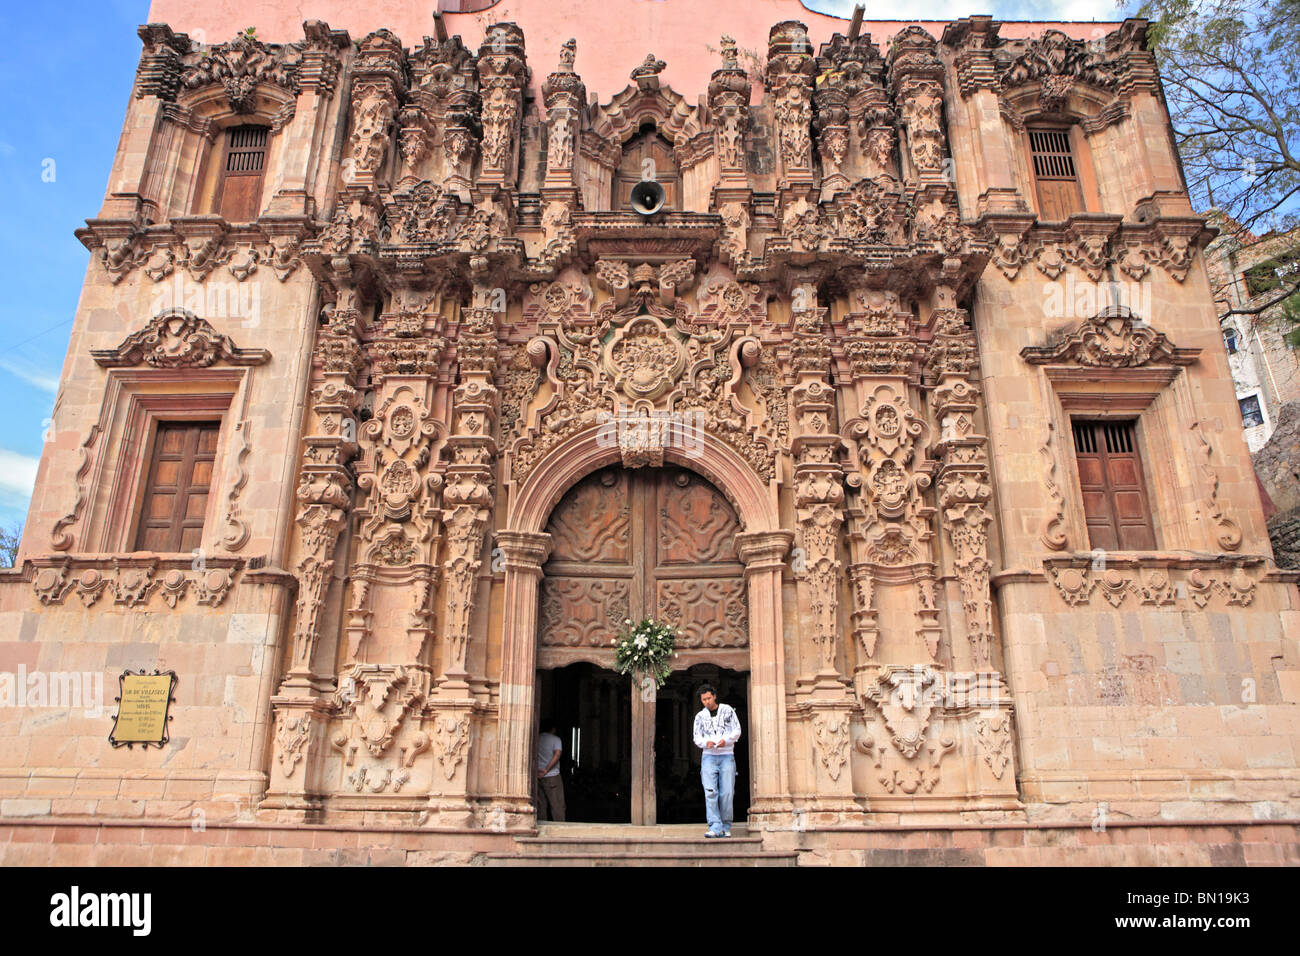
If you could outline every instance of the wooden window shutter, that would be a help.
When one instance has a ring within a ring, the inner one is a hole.
[[[217,213],[230,222],[246,222],[256,219],[259,214],[264,177],[269,128],[261,126],[241,126],[228,129],[222,162]]]
[[[1156,545],[1137,447],[1134,421],[1074,421],[1073,430],[1090,547],[1108,550],[1155,550]]]
[[[189,552],[200,546],[203,526],[212,479],[220,422],[165,422],[158,425],[146,485],[135,549],[167,553]]]
[[[651,127],[626,144],[621,162],[614,176],[613,191],[613,211],[624,211],[629,207],[631,190],[642,180],[645,160],[649,159],[653,164],[653,177],[665,191],[664,210],[680,209],[680,176],[672,146]]]
[[[1067,129],[1028,129],[1041,219],[1045,221],[1063,221],[1073,213],[1084,211],[1083,199]]]

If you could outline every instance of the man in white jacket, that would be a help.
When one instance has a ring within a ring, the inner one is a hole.
[[[733,820],[734,792],[736,773],[734,746],[741,736],[741,727],[733,707],[718,702],[715,688],[707,683],[699,688],[698,694],[703,708],[695,717],[693,733],[695,744],[703,751],[701,761],[701,777],[705,793],[708,838],[730,837]]]

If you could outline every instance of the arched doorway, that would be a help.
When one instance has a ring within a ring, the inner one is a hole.
[[[744,570],[737,553],[736,537],[741,527],[733,507],[710,482],[686,468],[635,469],[608,467],[588,475],[568,491],[552,511],[546,529],[551,538],[551,553],[542,570],[537,640],[538,687],[552,687],[547,704],[554,710],[580,710],[579,704],[554,696],[563,681],[547,673],[584,661],[608,669],[615,663],[612,641],[625,620],[656,616],[680,626],[677,666],[682,672],[696,664],[725,669],[740,678],[730,686],[732,697],[749,696],[744,676],[750,667],[748,607]],[[625,758],[631,786],[630,823],[656,823],[660,803],[656,788],[656,769],[673,767],[675,787],[682,788],[682,768],[691,764],[693,741],[679,729],[681,708],[690,708],[689,676],[671,683],[668,701],[678,716],[669,728],[657,715],[657,695],[631,685],[631,741]]]

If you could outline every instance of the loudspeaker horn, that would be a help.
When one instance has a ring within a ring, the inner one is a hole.
[[[665,191],[661,185],[651,180],[643,180],[634,187],[630,194],[630,203],[634,211],[643,216],[651,216],[663,208],[666,198]]]

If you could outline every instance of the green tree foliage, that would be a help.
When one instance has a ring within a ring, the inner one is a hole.
[[[1300,223],[1300,72],[1300,0],[1146,0],[1139,13],[1152,21],[1151,37],[1193,200],[1202,208],[1218,208],[1247,229],[1257,232],[1287,230]]]
[[[1193,203],[1203,209],[1217,209],[1240,228],[1239,240],[1245,246],[1266,233],[1285,234],[1300,225],[1300,0],[1144,0],[1138,14],[1152,21],[1150,40],[1158,60],[1166,98]],[[1293,267],[1300,254],[1299,246],[1251,269],[1246,276],[1252,297],[1250,305],[1230,311],[1256,317],[1280,305],[1283,319],[1300,320],[1300,271]],[[1295,331],[1287,339],[1300,339]]]

